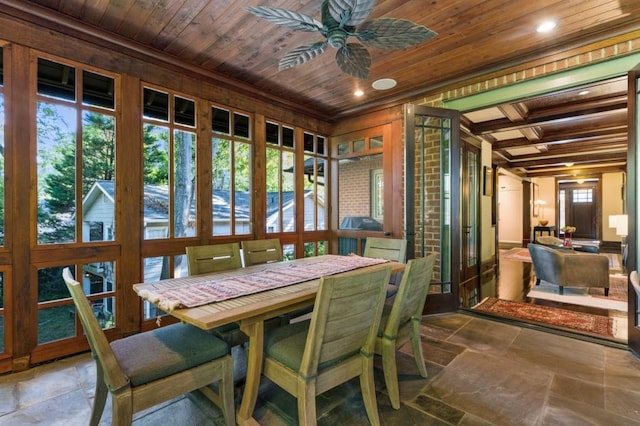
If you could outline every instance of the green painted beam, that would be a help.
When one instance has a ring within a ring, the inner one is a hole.
[[[640,63],[640,53],[637,53],[607,61],[553,74],[538,78],[525,81],[508,86],[488,91],[465,97],[444,101],[444,107],[464,112],[470,111],[543,94],[551,92],[624,75]]]

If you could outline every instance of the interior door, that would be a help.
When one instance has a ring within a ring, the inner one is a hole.
[[[638,204],[638,148],[640,144],[640,113],[639,109],[640,101],[640,64],[628,73],[628,101],[629,121],[628,126],[629,136],[627,170],[627,176],[626,205],[628,217],[627,262],[626,267],[628,272],[637,270],[638,264],[638,241],[637,224],[639,211]],[[630,349],[640,355],[640,295],[635,294],[633,288],[629,285],[628,328],[628,342]]]
[[[440,109],[414,105],[405,105],[405,224],[408,243],[407,258],[422,257],[436,252],[437,258],[429,294],[424,313],[448,312],[457,309],[459,303],[460,261],[460,177],[459,112],[452,110]]]
[[[599,212],[601,211],[598,193],[599,181],[589,181],[584,183],[572,182],[563,182],[559,184],[559,219],[560,229],[566,225],[574,226],[577,230],[572,237],[581,239],[598,240],[600,219]]]

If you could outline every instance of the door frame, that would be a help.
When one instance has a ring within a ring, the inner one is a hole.
[[[640,107],[639,103],[640,93],[640,63],[628,72],[628,145],[626,191],[626,212],[629,218],[628,225],[626,273],[637,270],[638,264],[638,242],[637,223],[639,210],[638,205],[638,146],[640,142],[640,132],[638,128],[640,117]],[[633,287],[628,282],[628,346],[635,354],[640,356],[640,326],[638,319],[639,297],[635,295]]]
[[[450,209],[451,213],[450,224],[450,279],[451,293],[429,293],[423,313],[429,314],[455,311],[459,305],[460,261],[460,153],[460,113],[455,110],[429,107],[420,105],[406,104],[404,113],[405,129],[405,231],[407,242],[407,260],[415,257],[416,232],[415,227],[415,179],[409,178],[415,176],[416,170],[414,156],[416,147],[414,135],[415,129],[415,115],[424,115],[447,119],[451,120],[451,145],[449,150],[450,184]]]

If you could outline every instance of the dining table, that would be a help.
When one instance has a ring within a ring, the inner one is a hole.
[[[180,321],[208,330],[227,324],[235,322],[248,337],[247,370],[241,403],[236,415],[236,422],[241,425],[248,424],[258,424],[253,417],[262,371],[264,335],[264,321],[312,305],[322,277],[357,270],[370,270],[390,266],[393,272],[401,272],[405,267],[404,263],[351,255],[322,255],[286,261],[269,263],[214,273],[134,284],[133,289],[142,298],[149,301]]]

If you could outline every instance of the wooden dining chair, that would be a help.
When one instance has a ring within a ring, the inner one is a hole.
[[[98,425],[104,409],[108,391],[112,397],[112,425],[130,425],[134,413],[199,389],[221,408],[227,425],[235,425],[233,365],[229,347],[224,341],[202,330],[188,324],[176,324],[129,336],[109,343],[79,282],[74,279],[69,268],[64,268],[63,278],[71,295],[95,360],[97,372],[95,396],[90,421],[90,425]],[[219,380],[219,391],[215,392],[209,385]]]
[[[407,241],[403,239],[380,238],[374,237],[367,237],[363,253],[363,257],[375,258],[379,258],[402,263],[406,262]],[[399,283],[403,272],[393,273],[387,288],[387,298],[394,296],[397,292]]]
[[[283,251],[279,238],[271,238],[273,239],[251,240],[243,240],[241,243],[244,261],[244,265],[247,266],[283,261]]]
[[[239,268],[242,268],[242,260],[240,252],[240,245],[236,243],[195,246],[186,247],[186,251],[189,275],[195,275],[222,271]]]
[[[252,240],[242,240],[242,248],[245,266],[249,266],[269,263],[283,261],[283,253],[281,244],[279,239],[273,238],[274,239]],[[308,306],[279,316],[280,324],[287,324],[293,320],[307,315],[313,310],[313,306]],[[271,319],[267,325],[271,326],[277,320]]]
[[[227,243],[221,244],[186,247],[186,252],[189,276],[207,273],[220,272],[235,269],[242,268],[242,262],[239,243]],[[212,329],[213,334],[221,338],[231,346],[237,346],[248,341],[248,337],[240,329],[238,323],[230,323]]]
[[[396,361],[396,350],[411,339],[414,358],[421,376],[428,377],[424,362],[420,333],[420,328],[422,313],[428,293],[436,258],[436,254],[431,254],[426,257],[409,260],[406,267],[395,298],[392,304],[385,304],[375,346],[376,354],[381,355],[386,386],[393,409],[400,409],[399,391]]]
[[[391,267],[387,266],[370,271],[354,271],[321,279],[315,301],[315,306],[310,320],[294,323],[265,332],[265,342],[263,375],[297,398],[299,425],[316,425],[316,396],[355,377],[359,377],[363,400],[370,424],[379,425],[373,370],[373,351],[384,302],[386,285],[390,276]]]

